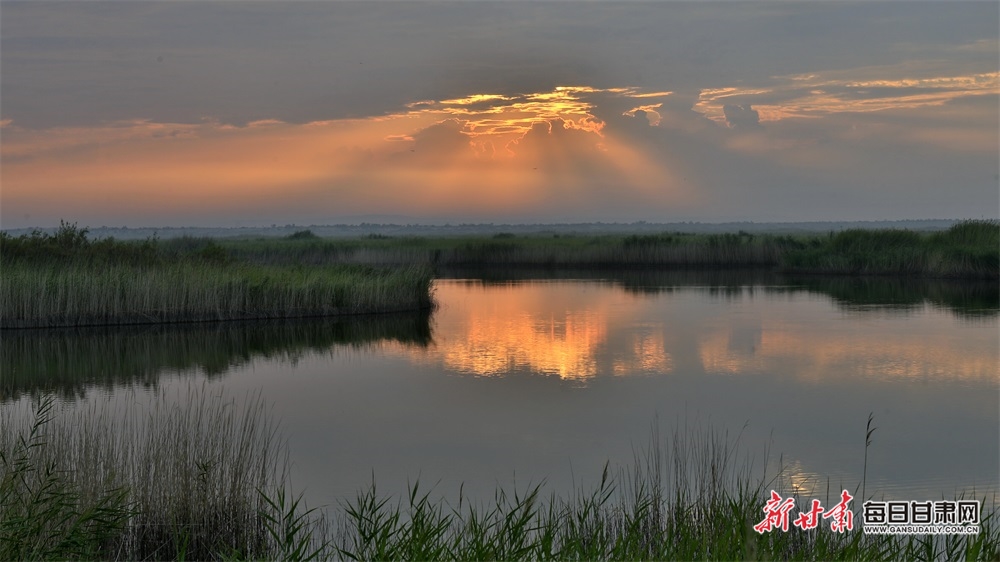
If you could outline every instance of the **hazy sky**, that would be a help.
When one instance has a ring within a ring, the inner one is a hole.
[[[0,8],[0,227],[51,226],[62,218],[90,226],[311,224],[375,215],[401,215],[400,221],[479,222],[871,220],[921,218],[996,218],[1000,212],[1000,3],[990,2],[801,3],[455,2],[4,2]]]

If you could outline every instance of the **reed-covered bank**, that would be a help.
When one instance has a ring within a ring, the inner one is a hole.
[[[554,236],[534,235],[516,236],[503,233],[491,236],[473,236],[442,238],[396,238],[380,236],[351,239],[322,239],[315,237],[221,241],[221,245],[234,256],[261,263],[429,264],[438,268],[459,267],[531,267],[604,269],[619,268],[688,267],[764,267],[777,265],[785,241],[779,238],[757,237],[745,234],[696,235],[673,233],[658,235],[638,235]]]
[[[292,361],[318,355],[339,355],[392,342],[408,348],[425,348],[433,343],[430,309],[403,313],[291,319],[20,330],[4,331],[0,353],[0,403],[49,392],[67,398],[123,388],[157,388],[162,377],[203,375],[213,380],[258,360]],[[945,310],[962,321],[995,318],[1000,312],[1000,296],[995,283],[986,280],[920,279],[879,276],[799,276],[749,270],[636,269],[623,271],[505,268],[501,269],[450,269],[438,271],[467,285],[500,286],[566,278],[610,285],[641,299],[663,294],[683,295],[697,290],[722,299],[743,298],[747,292],[775,296],[821,295],[830,298],[838,309],[854,314],[864,310],[868,314],[918,314],[928,306]],[[435,281],[436,287],[456,281]]]
[[[153,266],[120,265],[101,267],[81,265],[31,264],[5,264],[0,295],[3,328],[49,327],[303,317],[413,310],[430,306],[430,272],[418,266],[396,270],[339,266],[289,267],[178,262]]]
[[[826,274],[869,274],[955,278],[997,279],[1000,275],[1000,221],[977,220],[959,223],[945,231],[927,234],[922,234],[906,230],[847,230],[815,243],[804,244],[783,256],[782,267],[791,271]]]
[[[48,398],[35,404],[34,416],[0,412],[0,559],[157,559],[505,560],[760,559],[797,560],[995,560],[1000,554],[1000,531],[994,507],[985,507],[978,535],[865,535],[857,513],[853,530],[835,534],[825,520],[815,529],[756,533],[752,527],[763,520],[766,495],[773,488],[787,497],[790,486],[782,474],[769,475],[756,470],[742,443],[721,431],[681,427],[663,441],[655,433],[649,449],[637,455],[633,465],[616,470],[605,467],[595,487],[567,495],[547,494],[542,485],[516,490],[498,489],[492,499],[462,497],[448,502],[416,482],[404,498],[380,494],[374,483],[351,500],[328,508],[322,517],[294,500],[287,480],[287,453],[258,397],[242,407],[222,397],[194,393],[173,403],[161,395],[141,414],[94,408],[63,415]],[[800,511],[813,496],[832,507],[838,498],[809,495],[795,498]]]
[[[944,232],[922,233],[905,230],[848,230],[837,233],[790,235],[749,234],[744,232],[724,234],[689,234],[674,232],[648,235],[525,235],[499,234],[489,237],[428,238],[375,236],[351,239],[323,239],[304,231],[283,239],[232,240],[219,242],[229,255],[257,263],[279,263],[428,264],[438,268],[466,267],[589,268],[593,269],[648,268],[762,268],[788,272],[845,275],[886,275],[914,277],[1000,279],[1000,222],[979,220],[959,223]]]
[[[430,291],[432,271],[422,264],[398,269],[344,264],[310,265],[270,265],[236,260],[212,242],[184,245],[184,241],[168,245],[151,239],[144,242],[90,241],[85,231],[67,224],[52,236],[40,233],[16,238],[0,235],[0,328],[101,325],[322,316],[425,309],[432,306]]]
[[[300,317],[423,309],[431,306],[430,285],[434,272],[456,267],[580,269],[668,269],[749,268],[807,274],[1000,280],[1000,222],[982,220],[961,222],[942,232],[922,233],[904,230],[850,230],[819,235],[691,234],[560,236],[498,234],[490,237],[416,238],[369,237],[358,239],[322,239],[305,230],[282,239],[226,240],[187,238],[133,242],[87,239],[87,230],[64,224],[56,233],[12,237],[0,232],[0,328],[11,328]]]

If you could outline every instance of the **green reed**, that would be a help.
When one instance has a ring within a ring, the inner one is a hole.
[[[929,234],[922,234],[905,230],[872,230],[852,229],[813,240],[810,244],[803,244],[785,256],[782,263],[786,270],[816,273],[914,275],[945,278],[951,277],[996,279],[1000,270],[1000,222],[988,220],[975,220],[958,223],[945,231]]]
[[[57,415],[57,405],[50,397],[35,405],[34,419],[22,420],[7,410],[0,420],[0,559],[164,559],[273,558],[308,535],[303,529],[290,526],[291,534],[278,532],[278,523],[301,521],[307,514],[295,503],[285,502],[286,456],[258,396],[242,408],[217,396],[191,393],[180,405],[170,405],[162,396],[147,410],[135,405],[123,413],[97,407],[68,415]]]
[[[353,265],[330,265],[320,266],[256,264],[232,260],[214,241],[181,240],[167,244],[152,240],[141,242],[93,241],[86,239],[86,230],[65,224],[55,235],[36,233],[16,238],[0,235],[0,328],[100,325],[321,316],[425,309],[432,306],[430,291],[432,272],[423,266],[388,269]]]
[[[33,420],[0,411],[0,559],[185,559],[514,560],[674,559],[697,560],[768,559],[797,560],[995,560],[1000,554],[1000,532],[995,509],[987,508],[978,536],[865,536],[857,519],[854,530],[839,535],[825,528],[756,533],[752,526],[762,520],[765,493],[792,489],[782,473],[771,475],[757,469],[736,438],[724,432],[681,427],[663,442],[654,431],[650,447],[637,455],[632,465],[615,471],[605,466],[595,487],[563,496],[545,494],[541,485],[511,490],[498,488],[491,502],[462,495],[450,502],[415,482],[403,499],[380,494],[374,482],[350,501],[324,514],[306,509],[287,487],[287,455],[258,396],[243,408],[219,397],[193,393],[173,406],[161,397],[146,410],[121,413],[95,407],[59,417],[51,398],[37,403]],[[800,509],[809,497],[795,497]]]
[[[417,267],[392,270],[337,266],[304,268],[179,262],[160,266],[140,267],[121,265],[101,267],[47,264],[4,264],[0,294],[0,327],[10,328],[95,325],[301,317],[413,310],[430,307],[430,271]]]
[[[1000,532],[995,509],[985,515],[979,535],[883,536],[863,534],[859,513],[853,530],[837,534],[824,525],[807,531],[791,526],[788,532],[757,533],[752,526],[764,520],[764,497],[772,488],[796,499],[797,507],[804,509],[810,498],[782,492],[792,487],[782,475],[756,475],[725,434],[684,430],[636,460],[633,466],[615,473],[605,467],[598,484],[589,492],[579,492],[568,497],[545,496],[541,485],[510,492],[499,489],[491,503],[470,503],[460,495],[457,504],[434,499],[416,483],[402,500],[379,494],[374,483],[345,506],[346,520],[328,557],[358,560],[625,560],[648,559],[679,560],[738,560],[761,559],[796,560],[994,560],[1000,553]],[[859,498],[851,508],[860,513]]]

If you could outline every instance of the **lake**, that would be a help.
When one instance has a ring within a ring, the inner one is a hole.
[[[277,419],[289,446],[292,483],[312,506],[337,504],[376,480],[381,491],[397,493],[416,480],[448,496],[459,492],[490,501],[497,486],[522,489],[536,482],[559,494],[595,485],[604,466],[624,467],[675,432],[698,435],[712,428],[727,433],[756,472],[783,470],[786,480],[807,494],[857,488],[863,480],[866,424],[871,413],[876,429],[868,449],[866,490],[877,497],[913,500],[951,498],[963,492],[994,496],[1000,481],[1000,393],[998,319],[1000,304],[995,283],[801,277],[742,272],[604,273],[544,272],[496,273],[456,271],[434,283],[438,308],[431,313],[332,319],[4,332],[0,354],[0,408],[26,412],[33,394],[56,391],[64,409],[150,401],[158,392],[180,401],[192,387],[241,399],[260,393]]]

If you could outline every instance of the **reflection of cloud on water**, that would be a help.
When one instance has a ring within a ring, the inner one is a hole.
[[[662,322],[634,326],[633,321],[641,312],[644,301],[622,291],[595,291],[591,284],[528,283],[484,290],[474,285],[447,283],[438,286],[439,291],[449,293],[441,299],[450,305],[440,313],[448,318],[440,321],[434,338],[435,344],[427,349],[398,350],[419,362],[439,362],[452,371],[479,376],[503,376],[513,371],[524,370],[568,380],[585,380],[603,374],[624,375],[642,373],[664,373],[673,370],[673,360],[667,351]]]
[[[782,312],[761,309],[762,323],[757,346],[747,346],[747,333],[728,328],[707,331],[700,336],[699,354],[704,371],[709,373],[740,374],[770,373],[791,371],[797,378],[814,381],[855,376],[883,379],[888,378],[923,379],[996,380],[1000,370],[995,345],[983,347],[990,342],[958,337],[935,337],[931,329],[940,319],[938,314],[926,314],[907,317],[870,317],[851,323],[851,330],[836,330],[827,325],[804,322],[789,323],[778,319]]]
[[[444,282],[437,285],[446,307],[438,313],[433,346],[398,352],[419,362],[440,364],[455,372],[480,376],[502,376],[519,370],[580,381],[595,377],[679,372],[742,375],[778,374],[812,382],[859,377],[873,379],[996,381],[999,367],[995,341],[984,337],[983,327],[960,321],[930,306],[917,309],[904,316],[876,312],[860,316],[839,312],[827,297],[766,293],[738,299],[738,303],[706,301],[701,290],[640,296],[591,283],[561,282],[533,282],[488,287],[460,282]]]
[[[633,334],[631,348],[621,356],[616,358],[613,364],[613,371],[616,376],[626,375],[636,373],[667,373],[673,371],[673,358],[665,349],[665,343],[663,334],[661,329],[659,332],[652,332],[648,334]]]
[[[486,316],[474,313],[470,319],[466,336],[460,339],[450,339],[439,346],[437,351],[446,367],[453,370],[483,376],[502,375],[513,369],[526,368],[538,373],[558,376],[564,379],[577,379],[594,377],[598,372],[596,358],[597,348],[606,342],[608,329],[602,318],[590,311],[567,311],[563,317],[540,318],[524,312],[511,317]]]

